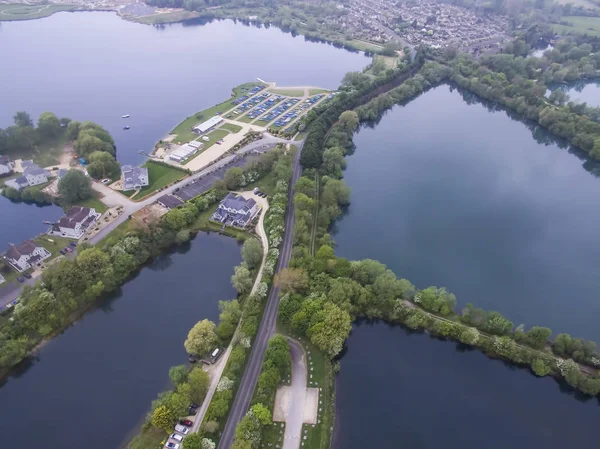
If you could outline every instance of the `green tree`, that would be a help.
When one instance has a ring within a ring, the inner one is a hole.
[[[232,283],[233,287],[237,290],[239,294],[243,295],[244,294],[249,293],[252,287],[253,283],[252,277],[250,272],[246,266],[242,264],[234,268],[234,274],[231,278]]]
[[[203,401],[207,393],[210,381],[210,378],[207,372],[200,367],[194,367],[190,372],[188,376],[188,382],[191,388],[190,395],[192,402],[199,404]]]
[[[244,182],[244,177],[242,168],[238,167],[232,167],[225,172],[224,179],[225,185],[227,189],[232,190],[237,190]]]
[[[200,356],[204,355],[214,348],[217,342],[217,336],[215,332],[215,323],[205,319],[196,324],[189,332],[187,338],[184,343],[185,348],[188,353]]]
[[[182,449],[203,449],[202,446],[202,435],[199,433],[191,433],[185,437],[182,443]]]
[[[551,372],[551,368],[550,367],[543,359],[537,358],[531,362],[531,367],[533,371],[537,376],[542,377],[547,375]]]
[[[346,163],[344,157],[344,153],[342,149],[338,147],[333,147],[325,150],[323,154],[322,170],[324,174],[338,179],[342,177],[342,172],[346,167]]]
[[[542,349],[548,342],[552,332],[549,328],[535,326],[528,330],[525,334],[527,344],[532,347],[536,349]]]
[[[342,113],[339,118],[338,125],[341,129],[348,133],[353,133],[358,126],[359,122],[359,117],[355,111],[348,110]]]
[[[328,302],[321,311],[317,313],[316,319],[312,318],[314,323],[308,330],[307,334],[313,343],[320,349],[326,352],[331,359],[341,352],[343,345],[351,330],[351,318],[348,312],[340,308],[332,303]]]
[[[310,198],[314,198],[316,194],[316,185],[315,181],[309,178],[303,176],[299,178],[294,187],[294,191],[297,193],[302,193]]]
[[[80,131],[81,126],[81,122],[77,121],[72,121],[68,124],[67,129],[67,138],[72,141],[77,139]]]
[[[163,222],[168,228],[176,231],[182,229],[188,225],[188,221],[185,212],[180,208],[176,208],[171,210],[163,216]]]
[[[91,177],[96,179],[109,178],[115,178],[119,176],[121,170],[120,165],[115,159],[114,156],[109,153],[101,151],[96,151],[91,153],[88,160],[87,170]]]
[[[475,345],[478,341],[480,336],[478,330],[472,327],[467,327],[459,334],[459,339],[462,343],[471,345]]]
[[[169,433],[172,429],[176,418],[170,409],[163,405],[155,409],[152,415],[151,422],[154,427],[158,429],[162,429],[166,432]]]
[[[37,130],[41,137],[46,138],[54,138],[61,134],[62,129],[60,122],[58,118],[54,113],[50,112],[45,112],[40,115],[38,122],[38,126]]]
[[[262,246],[258,240],[253,238],[250,238],[245,241],[241,251],[243,260],[250,269],[257,268],[260,264],[262,260],[263,256],[263,250]]]
[[[186,365],[177,365],[179,366],[174,366],[170,368],[169,372],[169,376],[174,385],[176,386],[186,382],[188,377],[188,369]]]
[[[69,204],[73,204],[87,199],[92,197],[91,180],[80,170],[71,169],[61,178],[58,184],[58,191],[62,200]]]
[[[33,126],[33,121],[28,113],[24,111],[18,111],[13,117],[14,122],[16,126],[21,128],[25,127],[29,127]]]
[[[271,415],[271,411],[267,407],[261,403],[257,403],[252,406],[251,410],[254,415],[259,421],[263,426],[268,425],[272,423]]]

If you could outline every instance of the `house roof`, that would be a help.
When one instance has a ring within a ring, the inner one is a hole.
[[[73,229],[78,225],[76,224],[84,223],[90,214],[91,209],[86,207],[74,207],[68,210],[67,214],[59,219],[58,224],[60,227]]]
[[[164,206],[170,209],[171,209],[179,205],[183,204],[183,201],[179,200],[179,199],[172,195],[162,195],[157,201]]]
[[[4,257],[14,260],[18,260],[22,255],[28,256],[32,254],[39,246],[37,243],[31,240],[26,240],[18,246],[12,245],[11,244]]]
[[[241,196],[238,196],[230,192],[222,201],[221,203],[223,207],[233,209],[238,211],[242,210],[246,212],[250,210],[256,203],[255,199],[249,198],[251,199],[246,199]]]
[[[35,165],[37,164],[34,164],[33,160],[23,160],[21,163],[21,168],[22,166],[23,170],[27,169],[27,168]]]
[[[136,167],[129,165],[124,165],[122,168],[122,173],[125,186],[143,185],[147,185],[148,175],[148,169],[144,167]],[[143,182],[141,179],[142,177],[145,178]]]
[[[25,169],[23,173],[23,175],[28,176],[26,175],[31,175],[35,176],[45,174],[43,175],[47,175],[47,171],[34,164]]]

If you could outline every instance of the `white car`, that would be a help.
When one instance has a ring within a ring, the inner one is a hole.
[[[165,449],[178,449],[180,448],[180,444],[171,442],[169,442],[165,445]]]
[[[184,435],[187,435],[189,432],[189,428],[179,424],[175,426],[175,431],[180,433]]]
[[[102,179],[101,183],[104,184],[108,184],[110,181],[110,179],[106,178],[104,179]]]
[[[176,441],[181,442],[183,440],[183,436],[179,434],[175,433],[174,433],[170,435],[170,438]]]

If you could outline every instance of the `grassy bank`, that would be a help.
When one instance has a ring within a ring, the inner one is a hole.
[[[181,11],[176,11],[164,13],[158,13],[150,15],[138,17],[123,15],[122,17],[127,20],[139,23],[152,25],[159,24],[173,23],[196,18],[200,16],[200,14],[192,11],[180,10]]]
[[[11,21],[32,20],[47,17],[57,12],[66,11],[72,11],[78,7],[74,5],[58,5],[48,4],[44,5],[10,4],[0,4],[0,21]]]
[[[300,89],[270,88],[272,89],[268,89],[268,93],[269,92],[280,95],[291,97],[300,97],[304,96],[304,90]]]
[[[187,176],[186,172],[170,166],[156,163],[151,160],[142,165],[148,169],[149,185],[144,187],[135,195],[134,200],[139,201],[164,187],[182,179]],[[129,191],[122,193],[131,198],[136,191]]]

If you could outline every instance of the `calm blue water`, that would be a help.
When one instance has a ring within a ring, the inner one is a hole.
[[[0,436],[19,435],[14,447],[26,449],[41,447],[48,449],[117,449],[145,415],[152,400],[169,386],[168,370],[171,366],[186,363],[187,359],[183,343],[190,328],[200,319],[218,320],[218,301],[232,299],[237,295],[229,282],[233,269],[241,260],[239,244],[233,239],[215,234],[210,235],[201,233],[194,241],[160,257],[123,286],[120,291],[43,347],[35,361],[7,381],[0,389]]]
[[[96,121],[110,131],[117,144],[119,162],[126,164],[139,164],[146,158],[137,151],[151,151],[155,143],[186,117],[228,98],[233,87],[259,78],[283,85],[313,85],[336,89],[346,72],[360,70],[370,62],[364,55],[337,49],[330,45],[305,41],[302,37],[295,38],[274,28],[264,29],[235,24],[231,21],[213,22],[204,26],[175,24],[160,28],[127,22],[112,13],[89,13],[60,13],[41,20],[17,22],[3,22],[0,26],[0,52],[3,66],[11,70],[0,70],[0,127],[9,126],[16,110],[27,110],[36,121],[39,113],[49,110],[72,119]],[[10,217],[10,224],[0,227],[0,249],[10,241],[18,241],[46,230],[38,218],[53,219],[61,210],[38,212],[29,217],[29,208],[19,209],[0,199],[0,216]],[[124,113],[132,116],[126,122],[132,128],[127,131],[122,130]]]
[[[597,171],[597,164],[565,149],[543,130],[513,119],[495,106],[493,113],[470,95],[464,100],[459,92],[441,85],[403,107],[396,107],[385,115],[375,129],[363,127],[355,138],[356,153],[349,157],[344,179],[352,189],[352,202],[347,213],[336,226],[336,254],[351,259],[376,258],[421,288],[431,285],[445,286],[457,295],[459,307],[469,302],[488,310],[499,310],[517,324],[542,325],[600,342],[597,261],[600,257],[600,241],[597,237],[600,209],[596,206],[600,193],[600,181],[590,171]],[[373,325],[355,326],[342,359],[336,394],[336,449],[359,449],[365,447],[427,449],[462,448],[466,449],[597,448],[593,425],[600,417],[598,399],[581,402],[551,379],[537,379],[528,371],[492,361],[477,351],[463,352],[453,344],[381,324]]]

